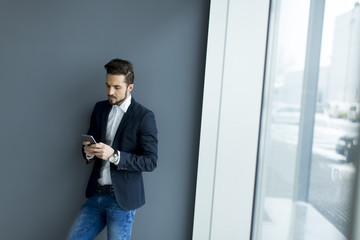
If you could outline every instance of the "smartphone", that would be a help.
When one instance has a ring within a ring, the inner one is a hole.
[[[83,134],[82,133],[82,137],[83,141],[89,141],[91,145],[92,144],[96,144],[97,143],[93,137],[94,136]]]

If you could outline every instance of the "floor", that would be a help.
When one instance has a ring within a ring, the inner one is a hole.
[[[346,240],[347,238],[338,230],[324,217],[314,208],[310,204],[304,203],[294,203],[291,199],[279,198],[266,198],[265,205],[265,214],[263,218],[263,224],[261,225],[262,229],[259,229],[262,234],[261,239],[264,240],[336,240]]]

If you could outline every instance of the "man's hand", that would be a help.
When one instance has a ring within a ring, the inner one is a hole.
[[[84,151],[86,155],[90,157],[95,155],[97,157],[103,160],[108,160],[110,156],[112,156],[115,150],[108,145],[107,145],[101,142],[96,144],[90,144],[90,142],[88,141],[84,141],[83,143],[84,147]]]

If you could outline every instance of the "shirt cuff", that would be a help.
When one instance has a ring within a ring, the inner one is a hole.
[[[85,153],[86,159],[87,157],[88,162],[91,162],[94,157],[94,155],[93,155],[90,157],[88,157]]]

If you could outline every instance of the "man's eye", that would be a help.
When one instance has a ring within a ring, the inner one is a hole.
[[[116,91],[117,90],[121,89],[121,87],[115,87]]]

